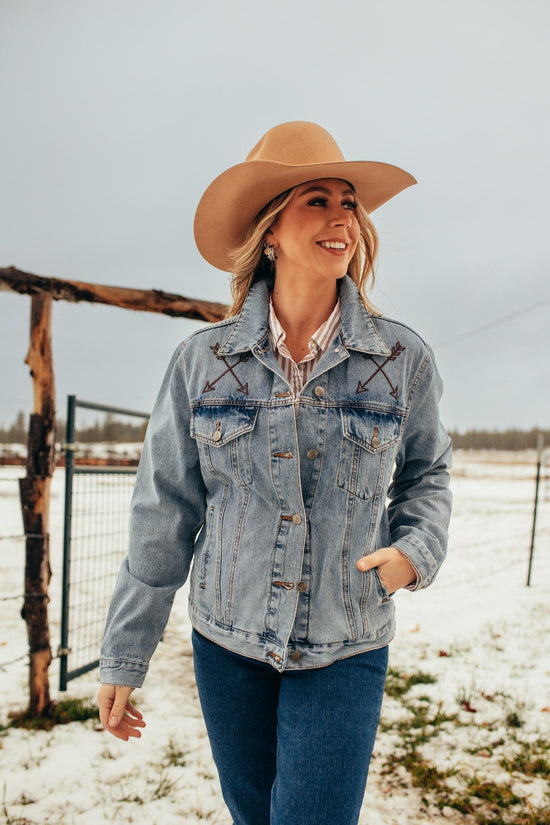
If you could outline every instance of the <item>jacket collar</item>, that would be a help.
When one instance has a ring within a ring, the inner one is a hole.
[[[376,355],[390,355],[390,350],[377,331],[371,315],[367,311],[362,301],[356,286],[349,276],[345,276],[340,283],[341,317],[341,339],[346,348]],[[251,286],[241,312],[238,316],[230,334],[219,350],[219,354],[228,355],[253,350],[260,345],[268,346],[268,338],[269,284],[264,280],[259,280]]]

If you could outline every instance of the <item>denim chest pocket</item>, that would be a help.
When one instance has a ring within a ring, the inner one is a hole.
[[[392,448],[399,442],[402,418],[399,414],[364,408],[349,408],[342,411],[342,422],[343,436],[337,475],[337,486],[361,499],[367,500],[386,493],[388,473],[392,466],[395,452]]]
[[[197,441],[202,466],[212,475],[240,486],[250,485],[252,481],[252,468],[250,444],[251,434],[255,425],[258,411],[256,407],[213,405],[195,408],[192,412],[190,434]]]

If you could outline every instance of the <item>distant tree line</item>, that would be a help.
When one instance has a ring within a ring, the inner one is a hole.
[[[550,430],[539,430],[534,428],[530,430],[509,429],[503,431],[491,430],[469,430],[465,432],[450,431],[454,448],[473,449],[521,450],[536,447],[539,431],[543,436],[544,444],[550,447]],[[119,420],[112,414],[107,414],[103,420],[76,430],[76,440],[83,443],[112,442],[122,443],[139,442],[143,440],[146,428],[146,421],[135,423]],[[15,422],[10,427],[0,427],[0,443],[27,443],[27,422],[24,414],[21,410],[17,415]],[[57,421],[56,441],[65,441],[65,421]]]
[[[450,435],[455,449],[489,449],[514,451],[532,448],[536,448],[539,432],[542,436],[544,446],[550,446],[550,430],[539,430],[535,428],[529,430],[510,429],[502,431],[470,430],[463,433],[451,430]]]
[[[76,429],[76,441],[84,443],[113,442],[120,443],[140,442],[144,439],[147,423],[144,419],[135,424],[127,421],[119,420],[109,412],[102,421],[96,421],[92,424]],[[15,422],[10,427],[0,427],[0,443],[4,444],[17,443],[27,444],[27,436],[28,424],[22,411],[17,414]],[[64,442],[66,435],[66,422],[58,419],[56,427],[56,438],[57,442]]]

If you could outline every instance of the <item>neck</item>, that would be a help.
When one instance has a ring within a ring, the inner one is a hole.
[[[272,301],[278,319],[286,334],[285,342],[295,362],[299,362],[308,352],[309,342],[314,332],[328,319],[336,304],[338,296],[337,282],[309,283],[305,278],[293,279],[291,286],[288,279],[282,278],[277,274],[272,295]]]

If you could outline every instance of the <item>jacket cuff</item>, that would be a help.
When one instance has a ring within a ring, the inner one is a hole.
[[[112,658],[102,658],[100,661],[100,682],[104,684],[110,684],[122,686],[138,688],[142,686],[148,670],[148,665],[142,662],[134,661],[120,660]]]
[[[411,565],[416,575],[416,580],[403,589],[413,591],[423,589],[429,586],[434,579],[440,566],[431,555],[424,543],[413,536],[406,536],[390,544],[397,549],[404,555]]]

